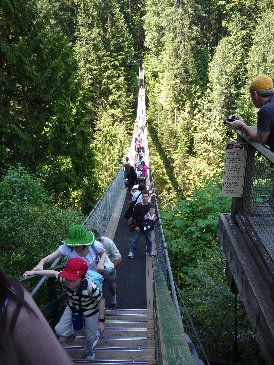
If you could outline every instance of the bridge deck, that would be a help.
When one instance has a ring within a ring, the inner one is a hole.
[[[128,226],[127,221],[123,216],[123,212],[128,206],[128,194],[122,191],[119,199],[118,206],[114,214],[114,218],[110,223],[105,235],[113,239],[119,250],[122,256],[123,262],[118,266],[116,279],[117,287],[117,307],[121,309],[142,309],[147,308],[146,284],[147,280],[146,273],[146,261],[151,262],[151,260],[146,260],[145,247],[145,240],[143,235],[141,238],[134,259],[128,259],[127,254],[128,256],[129,247],[132,237],[132,233],[128,231]],[[109,301],[109,297],[106,291],[104,295],[106,299],[106,305],[108,308]],[[126,190],[123,186],[120,188]],[[112,231],[117,227],[115,232]]]

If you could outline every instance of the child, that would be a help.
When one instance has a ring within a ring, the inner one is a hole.
[[[91,360],[95,359],[95,354],[94,347],[98,341],[97,328],[102,336],[105,328],[104,307],[104,302],[101,292],[96,284],[85,277],[88,267],[87,262],[80,258],[73,258],[68,260],[66,265],[62,271],[58,272],[54,270],[26,271],[24,276],[40,275],[41,276],[55,277],[65,284],[69,299],[68,300],[68,304],[58,324],[56,325],[55,330],[58,336],[66,337],[66,341],[73,340],[75,339],[76,335],[84,326],[87,340],[86,351],[87,359]]]
[[[148,230],[149,231],[153,230],[153,228],[154,224],[157,219],[157,215],[155,213],[155,209],[154,207],[150,207],[149,211],[144,217],[144,221],[142,223],[144,231]]]

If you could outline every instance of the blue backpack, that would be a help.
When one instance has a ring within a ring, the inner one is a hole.
[[[88,270],[86,274],[86,278],[94,282],[99,288],[102,293],[103,280],[103,276],[99,273],[95,271],[91,270]]]

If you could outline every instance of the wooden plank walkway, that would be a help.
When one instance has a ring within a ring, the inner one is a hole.
[[[85,336],[78,336],[73,344],[64,346],[76,363],[87,364],[131,364],[156,365],[153,309],[153,266],[155,259],[145,255],[145,242],[143,236],[140,240],[136,255],[132,261],[127,256],[132,235],[128,230],[128,226],[127,222],[123,217],[123,211],[128,207],[128,196],[125,188],[122,185],[120,196],[106,231],[104,235],[114,240],[122,256],[123,260],[117,269],[117,285],[118,289],[117,300],[118,305],[116,309],[106,309],[106,328],[105,335],[101,337],[96,347],[96,360],[92,360],[86,361],[84,352],[85,344]],[[106,308],[110,305],[107,291],[103,291],[106,299]]]

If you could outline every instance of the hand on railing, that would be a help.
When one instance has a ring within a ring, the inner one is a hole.
[[[40,271],[44,269],[43,264],[43,262],[39,262],[39,264],[35,266],[32,270],[35,271]]]
[[[37,274],[37,270],[33,270],[35,269],[28,271],[26,271],[23,275],[24,278],[36,275]]]

